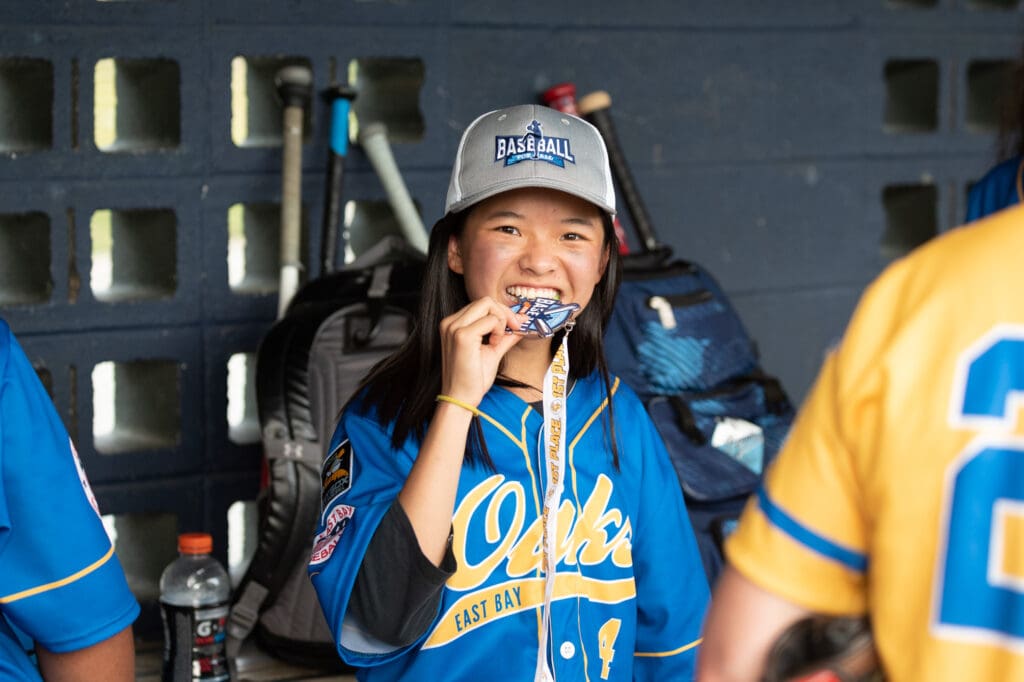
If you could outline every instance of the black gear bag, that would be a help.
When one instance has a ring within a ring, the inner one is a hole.
[[[322,459],[341,407],[371,366],[396,350],[410,333],[423,278],[423,259],[396,237],[385,239],[346,268],[305,284],[292,299],[285,314],[262,339],[256,361],[256,393],[267,480],[259,499],[258,543],[255,554],[235,593],[228,625],[228,656],[233,660],[251,632],[263,651],[293,664],[325,670],[349,670],[340,660],[306,570],[320,507]]]

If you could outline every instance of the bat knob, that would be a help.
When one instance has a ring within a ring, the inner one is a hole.
[[[542,94],[541,98],[544,104],[563,113],[578,115],[576,100],[576,88],[574,84],[570,82],[563,82],[555,85],[549,88]]]
[[[279,97],[286,107],[296,106],[304,108],[310,100],[312,91],[312,72],[308,67],[301,65],[289,65],[278,70],[275,76],[275,83]]]
[[[355,89],[346,85],[333,85],[323,91],[323,95],[330,103],[337,99],[345,99],[350,101],[355,99],[357,94]]]
[[[578,101],[578,110],[585,116],[593,112],[610,109],[612,101],[609,93],[605,91],[601,90],[587,94]]]
[[[387,128],[385,124],[381,122],[374,121],[366,124],[361,129],[358,135],[360,144],[364,144],[367,140],[382,137],[386,140],[387,138]]]

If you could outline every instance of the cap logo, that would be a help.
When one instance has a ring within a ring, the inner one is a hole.
[[[526,128],[526,133],[521,136],[495,136],[495,162],[502,161],[504,166],[510,166],[523,161],[543,161],[564,168],[566,162],[575,164],[575,158],[570,149],[570,143],[567,138],[545,137],[542,131],[542,126],[537,120],[533,120]]]

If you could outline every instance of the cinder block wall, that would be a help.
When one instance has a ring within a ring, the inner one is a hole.
[[[282,64],[303,63],[312,69],[316,91],[355,78],[357,119],[382,119],[393,133],[396,159],[428,225],[439,215],[459,132],[477,113],[529,100],[554,83],[574,80],[581,94],[602,88],[612,93],[615,123],[659,235],[678,255],[708,266],[731,294],[762,349],[764,363],[798,400],[805,395],[827,346],[839,336],[862,288],[891,258],[962,221],[967,188],[991,163],[1002,76],[1020,49],[1023,11],[1016,0],[859,0],[576,2],[285,0],[38,0],[0,4],[0,308],[38,367],[77,444],[136,590],[148,607],[142,623],[152,624],[159,569],[173,556],[177,531],[209,529],[221,558],[239,567],[250,543],[234,528],[251,518],[260,478],[251,357],[275,315],[280,167],[280,108],[273,96],[273,75]],[[304,152],[303,200],[308,274],[317,276],[328,120],[326,101],[317,98],[310,112]],[[345,184],[353,246],[394,229],[380,184],[358,147],[350,153]]]

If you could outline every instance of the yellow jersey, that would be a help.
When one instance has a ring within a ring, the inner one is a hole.
[[[1015,207],[938,237],[891,266],[866,290],[839,346],[831,352],[781,452],[727,544],[727,555],[733,566],[758,586],[813,611],[836,614],[870,614],[882,662],[891,681],[1024,680],[1024,411],[1024,238],[1024,207]]]

